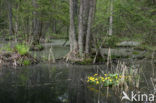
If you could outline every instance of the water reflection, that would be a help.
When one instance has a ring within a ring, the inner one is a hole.
[[[110,87],[108,97],[107,99],[107,89],[105,88],[99,90],[99,88],[95,88],[91,86],[88,86],[84,81],[88,75],[91,75],[95,73],[98,69],[96,65],[91,65],[85,66],[81,65],[77,66],[78,65],[62,64],[39,64],[39,65],[24,67],[20,67],[15,69],[11,68],[6,68],[4,67],[0,69],[0,103],[121,103],[120,96],[120,94],[116,94]],[[148,81],[151,76],[153,77],[153,73],[151,73],[153,65],[154,65],[155,68],[155,64],[150,65],[151,62],[148,63],[147,61],[141,61],[139,64],[143,64],[143,62],[145,62],[143,68],[145,72],[146,77]],[[142,79],[141,83],[142,87],[147,88],[146,82]],[[106,69],[105,66],[101,66],[102,69]],[[153,86],[149,87],[152,91]]]

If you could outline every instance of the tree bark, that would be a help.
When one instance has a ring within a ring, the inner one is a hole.
[[[40,37],[42,36],[42,23],[39,19],[38,17],[37,19],[37,13],[34,9],[33,13],[33,17],[34,15],[33,20],[33,24],[32,22],[33,26],[32,28],[33,28],[32,32],[33,36],[33,43],[31,44],[36,45],[38,45],[40,41]],[[36,9],[37,9],[37,5],[36,0],[32,0],[33,7]]]
[[[84,33],[83,28],[84,30],[83,25],[83,9],[84,9],[83,5],[84,1],[82,0],[80,0],[80,5],[79,18],[79,25],[78,29],[79,29],[78,39],[79,53],[81,56],[83,53],[84,47],[83,43],[84,39]]]
[[[53,33],[57,34],[56,33],[56,21],[57,20],[53,19],[53,23],[52,23],[53,25],[52,30],[53,28]]]
[[[90,45],[91,33],[91,29],[92,23],[94,16],[95,9],[94,11],[96,4],[96,0],[91,0],[90,3],[90,8],[88,18],[87,32],[86,38],[86,42],[85,49],[86,54],[89,54],[90,50]]]
[[[9,34],[12,35],[13,35],[13,25],[12,16],[13,16],[12,12],[12,8],[11,3],[9,0],[7,0],[8,6],[8,13],[9,25]]]
[[[109,36],[111,36],[113,32],[113,0],[110,0],[111,3],[110,8],[110,14],[109,27]]]
[[[77,48],[77,43],[75,30],[74,17],[74,0],[70,0],[70,24],[69,33],[70,47],[70,51],[76,50]]]
[[[79,12],[78,25],[78,43],[77,42],[75,28],[74,20],[78,20],[76,19],[74,19],[74,13],[73,13],[75,9],[74,10],[73,4],[74,6],[74,1],[77,1],[75,0],[70,0],[70,28],[69,33],[70,47],[70,51],[71,51],[75,50],[76,54],[78,53],[79,55],[70,56],[72,55],[72,53],[68,55],[67,60],[68,58],[69,60],[68,56],[69,57],[73,60],[74,57],[76,61],[77,60],[83,60],[85,55],[85,53],[89,53],[90,52],[89,50],[91,37],[91,28],[94,12],[95,7],[96,3],[96,0],[80,0]],[[78,44],[78,48],[77,45],[77,43]]]

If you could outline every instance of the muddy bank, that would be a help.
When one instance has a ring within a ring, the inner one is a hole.
[[[39,60],[36,59],[29,54],[28,53],[23,55],[21,55],[16,52],[1,52],[0,55],[0,65],[3,66],[24,66],[28,65],[35,64],[39,63]]]

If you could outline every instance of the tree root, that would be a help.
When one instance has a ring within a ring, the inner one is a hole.
[[[74,50],[72,51],[71,51],[63,58],[67,61],[66,62],[70,61],[71,62],[75,62],[73,63],[77,62],[80,62],[84,60],[84,58],[80,57],[78,52]]]

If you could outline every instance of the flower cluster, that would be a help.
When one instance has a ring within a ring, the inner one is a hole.
[[[122,78],[126,80],[129,80],[127,79],[131,76],[123,76],[119,74],[104,74],[104,76],[99,76],[98,74],[94,74],[94,76],[89,76],[87,82],[91,84],[96,84],[97,85],[101,84],[105,86],[116,85],[118,85],[120,82]]]

